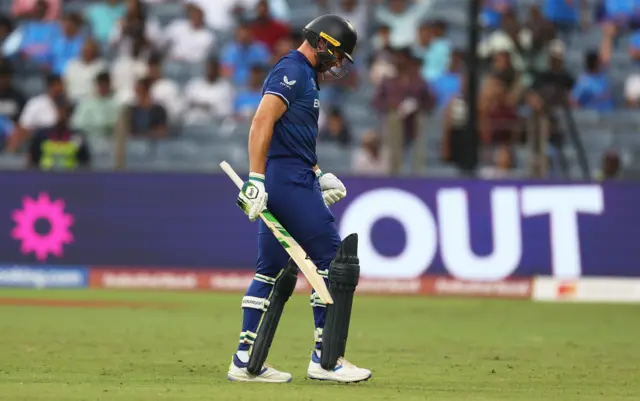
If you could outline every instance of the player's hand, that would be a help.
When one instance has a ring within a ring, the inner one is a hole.
[[[325,204],[328,206],[330,206],[337,202],[346,196],[347,192],[344,185],[334,174],[330,173],[324,174],[320,169],[316,169],[316,174],[319,179],[320,186]]]
[[[249,178],[244,184],[237,198],[237,204],[247,215],[252,223],[258,218],[260,213],[266,208],[268,195],[265,190],[264,179],[264,174],[250,173]]]

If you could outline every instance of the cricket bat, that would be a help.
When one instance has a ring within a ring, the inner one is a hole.
[[[320,298],[324,304],[333,304],[333,300],[323,278],[317,272],[317,268],[300,245],[295,240],[290,234],[269,211],[266,209],[259,215],[267,226],[297,265]],[[245,183],[226,161],[221,161],[220,166],[222,169],[231,179],[240,190]]]

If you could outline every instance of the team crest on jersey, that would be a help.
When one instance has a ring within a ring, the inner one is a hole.
[[[282,80],[281,85],[286,87],[289,89],[291,89],[293,85],[295,85],[297,81],[295,80],[289,80],[287,76],[286,75],[283,78],[283,82]]]

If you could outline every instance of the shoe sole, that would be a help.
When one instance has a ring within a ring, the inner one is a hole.
[[[329,381],[333,382],[346,384],[355,383],[365,382],[369,380],[372,376],[372,374],[370,374],[370,375],[364,378],[355,380],[343,381],[329,378],[313,377],[309,375],[307,377],[312,380],[321,381]]]
[[[269,380],[258,378],[242,378],[234,377],[230,375],[227,376],[227,377],[229,381],[236,382],[246,382],[267,383],[289,383],[292,381],[292,377],[290,378],[286,381],[281,381]]]

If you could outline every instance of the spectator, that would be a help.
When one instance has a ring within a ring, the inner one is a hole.
[[[385,25],[381,25],[378,29],[376,35],[373,37],[372,46],[374,50],[369,72],[369,78],[371,83],[375,86],[379,85],[384,78],[395,76],[396,73],[394,61],[394,54],[390,42],[390,28]]]
[[[146,50],[151,51],[161,42],[163,37],[162,28],[159,22],[156,18],[148,18],[145,6],[140,0],[126,0],[126,15],[118,21],[112,29],[109,39],[110,46],[117,49],[119,53],[129,54],[134,42],[138,42],[142,41]]]
[[[443,162],[453,165],[461,169],[468,169],[469,165],[469,161],[473,159],[470,154],[472,150],[466,137],[468,134],[468,112],[466,76],[462,74],[461,79],[461,90],[448,102],[444,111],[444,118],[443,135],[441,145],[441,158]]]
[[[273,52],[278,41],[289,36],[290,34],[290,29],[288,25],[274,19],[270,14],[267,0],[260,0],[257,5],[256,10],[256,17],[252,24],[252,34],[254,38],[268,47]]]
[[[482,163],[491,163],[493,160],[493,153],[497,148],[504,147],[511,149],[517,139],[517,135],[519,131],[519,122],[516,107],[508,99],[508,88],[500,76],[490,75],[484,81],[479,98],[479,130],[481,147]]]
[[[60,75],[64,74],[67,65],[71,60],[80,56],[85,40],[85,35],[81,32],[82,22],[82,17],[76,13],[69,13],[62,19],[62,34],[55,39],[52,45],[52,54],[51,67],[53,72]]]
[[[260,0],[189,0],[190,3],[197,5],[204,10],[207,20],[207,25],[217,31],[227,32],[233,29],[235,22],[239,19],[245,19],[249,17],[247,11],[253,11]],[[270,14],[277,20],[283,22],[289,21],[291,12],[286,0],[268,0]]]
[[[294,44],[294,36],[290,35],[279,39],[275,44],[272,56],[271,64],[274,65],[283,57],[289,54],[290,50],[299,47]]]
[[[595,176],[596,180],[601,181],[615,180],[620,178],[621,174],[621,161],[618,152],[612,150],[605,152],[602,158],[600,169],[596,172]]]
[[[580,15],[581,10],[585,11],[585,15],[587,15],[588,2],[584,0],[544,0],[542,6],[542,11],[544,18],[554,24],[556,31],[563,42],[570,43],[572,34],[576,31],[582,19]]]
[[[636,108],[640,107],[640,73],[636,72],[632,72],[626,79],[624,88],[626,105]],[[630,37],[628,51],[629,56],[635,65],[640,65],[640,30],[636,30]]]
[[[337,4],[334,9],[333,13],[337,14],[351,22],[358,34],[362,37],[367,36],[369,31],[369,19],[368,6],[364,0],[337,0]]]
[[[126,14],[126,6],[122,0],[103,0],[89,5],[87,6],[85,15],[91,27],[91,30],[94,37],[102,46],[108,43],[111,33],[116,25]]]
[[[538,109],[543,106],[550,113],[553,107],[568,105],[570,91],[574,85],[575,81],[574,77],[568,72],[565,66],[565,48],[563,43],[556,38],[549,46],[548,68],[544,71],[536,75],[535,79],[531,87],[532,90],[530,94],[534,94],[540,100],[534,100],[534,109]]]
[[[50,21],[54,21],[59,18],[61,9],[61,0],[14,0],[13,2],[12,9],[13,15],[18,18],[27,18],[31,17],[34,10],[38,5],[38,3],[44,3],[46,8],[46,12],[43,17],[44,20]]]
[[[112,137],[116,127],[120,110],[120,106],[115,97],[111,85],[111,79],[107,72],[98,73],[93,81],[94,89],[91,96],[83,98],[76,107],[73,113],[71,121],[71,126],[75,129],[82,131],[88,137],[97,136],[108,137]]]
[[[144,41],[141,39],[134,40],[130,49],[130,53],[126,54],[120,54],[112,64],[110,73],[114,91],[119,102],[124,103],[134,98],[134,88],[137,81],[146,76],[148,67],[147,64],[148,55],[145,49]]]
[[[520,26],[514,13],[508,12],[502,16],[501,29],[493,32],[478,45],[478,55],[483,59],[491,59],[496,53],[506,51],[510,53],[512,62],[515,68],[519,71],[524,71],[526,67],[524,57],[531,48],[532,44],[532,35],[531,31]]]
[[[71,101],[76,102],[82,98],[88,96],[92,93],[92,87],[96,76],[101,72],[107,68],[107,64],[104,60],[100,58],[100,49],[98,44],[94,39],[89,39],[84,42],[80,57],[72,60],[68,64],[64,75],[65,85],[67,89],[67,95]]]
[[[565,69],[565,45],[558,39],[554,39],[549,45],[548,66],[546,70],[536,74],[533,84],[527,93],[525,99],[532,112],[529,117],[527,126],[528,136],[527,140],[533,151],[530,164],[532,176],[541,177],[546,176],[548,163],[557,160],[562,163],[561,152],[565,137],[560,121],[556,112],[558,108],[566,109],[569,104],[569,95],[575,82],[574,76]],[[554,151],[549,159],[548,144]]]
[[[362,137],[361,142],[361,146],[355,151],[352,162],[352,170],[354,174],[365,176],[385,176],[390,174],[391,170],[391,164],[390,155],[388,149],[382,145],[382,141],[378,134],[373,131],[367,131]]]
[[[621,35],[626,35],[628,32],[640,29],[640,1],[634,0],[623,1],[617,0],[605,0],[604,3],[605,14],[602,29],[602,38],[600,48],[600,62],[604,65],[610,65],[613,51],[619,41],[618,40]]]
[[[9,63],[4,63],[0,65],[0,152],[4,149],[5,145],[14,135],[18,135],[16,123],[18,119],[25,102],[23,95],[12,86],[12,69]]]
[[[170,23],[166,30],[165,44],[169,46],[168,57],[175,61],[190,63],[200,63],[205,61],[214,45],[215,41],[214,35],[205,24],[203,11],[197,6],[189,3],[186,8],[188,19],[177,19]]]
[[[234,103],[234,112],[237,118],[241,120],[250,121],[255,113],[260,103],[262,96],[262,90],[268,70],[263,65],[255,65],[251,67],[249,83],[247,87],[239,91]]]
[[[585,71],[579,77],[571,93],[571,102],[575,107],[603,112],[609,111],[613,109],[613,102],[610,82],[606,74],[602,69],[598,53],[592,52],[586,55],[585,60]]]
[[[428,82],[429,86],[433,92],[437,102],[436,107],[440,110],[444,110],[453,98],[460,93],[461,87],[461,77],[464,70],[464,66],[463,53],[456,51],[451,54],[451,58],[448,71],[438,78]]]
[[[491,30],[497,29],[501,25],[502,17],[505,13],[513,11],[513,0],[481,0],[482,5],[480,17],[484,28]]]
[[[424,122],[422,116],[433,108],[434,100],[427,84],[422,78],[419,71],[418,61],[413,57],[410,48],[405,48],[396,51],[394,62],[397,73],[394,77],[385,78],[376,89],[373,101],[373,108],[383,115],[385,129],[384,134],[389,144],[389,150],[391,154],[391,171],[396,174],[401,170],[403,161],[412,163],[412,171],[420,170],[424,159],[424,135]]]
[[[28,167],[44,170],[60,170],[64,171],[75,170],[79,168],[90,168],[91,156],[89,147],[83,134],[71,128],[69,124],[69,119],[71,111],[71,107],[66,101],[61,101],[55,104],[57,117],[55,124],[49,127],[39,129],[32,138],[29,145],[28,162]]]
[[[343,115],[339,108],[332,108],[329,114],[327,122],[319,134],[319,140],[326,142],[335,142],[342,146],[348,146],[351,142],[351,133]]]
[[[242,86],[246,85],[249,79],[250,71],[251,66],[258,64],[264,65],[268,65],[271,58],[268,48],[261,43],[254,40],[250,25],[242,22],[236,31],[235,41],[228,43],[223,50],[221,59],[222,65],[223,76],[230,78],[236,85]]]
[[[137,82],[135,90],[136,92],[136,98],[133,104],[126,107],[126,128],[125,132],[129,136],[143,138],[151,138],[156,139],[165,138],[170,133],[168,128],[169,122],[168,114],[165,109],[161,104],[154,102],[151,96],[151,80],[147,78],[143,78]]]
[[[351,22],[359,36],[362,37],[368,35],[369,21],[371,17],[369,14],[369,4],[367,4],[370,0],[316,0],[316,14],[336,14]]]
[[[180,117],[184,106],[179,87],[176,82],[168,78],[164,77],[162,63],[162,56],[155,55],[149,58],[147,72],[147,76],[151,84],[151,95],[152,99],[163,107],[168,114],[170,121],[177,121]]]
[[[28,135],[38,130],[53,126],[58,120],[58,109],[56,105],[68,101],[66,100],[65,87],[63,81],[59,75],[49,75],[46,80],[47,89],[45,93],[36,96],[28,100],[19,119],[20,128],[24,129]]]
[[[117,126],[115,133],[115,160],[116,168],[120,169],[124,167],[126,163],[126,145],[129,138],[151,139],[156,140],[166,138],[169,134],[169,119],[166,110],[159,104],[153,101],[151,94],[151,80],[146,77],[137,81],[135,89],[136,94],[136,98],[133,104],[123,107],[119,116]]]
[[[3,152],[5,147],[10,140],[13,135],[15,135],[16,125],[13,121],[9,119],[4,116],[0,116],[0,155],[2,151]]]
[[[610,31],[616,35],[625,31],[630,27],[637,27],[640,22],[640,15],[638,2],[634,0],[625,1],[617,0],[604,0],[605,20],[603,24],[603,29],[606,31]]]
[[[221,77],[220,70],[220,65],[218,59],[210,59],[207,64],[205,77],[201,78],[200,77],[191,79],[186,86],[185,93],[184,92],[186,109],[184,120],[186,124],[203,124],[210,123],[218,119],[224,118],[232,115],[235,98],[235,93],[234,88],[229,81]]]
[[[10,121],[17,122],[22,111],[25,105],[25,97],[21,92],[12,85],[13,73],[13,68],[8,64],[0,64],[0,115],[1,117]]]
[[[209,0],[184,0],[186,2],[197,5],[203,10],[206,18],[207,25],[211,28],[217,31],[226,32],[232,29],[234,25],[236,15],[239,11],[239,5],[244,2],[241,0],[216,0],[214,3]]]
[[[504,51],[494,53],[492,60],[491,73],[492,71],[493,76],[501,80],[507,90],[507,97],[505,100],[510,104],[514,106],[518,105],[526,88],[523,78],[523,74],[515,69],[511,61],[511,53]]]
[[[353,90],[357,88],[358,80],[357,70],[354,65],[344,63],[344,67],[348,69],[348,74],[341,79],[333,79],[329,72],[321,76],[323,80],[322,84],[322,88],[319,93],[321,104],[325,107],[333,108],[334,107],[341,107],[344,102],[344,96],[349,90]]]
[[[542,47],[547,44],[553,39],[557,39],[564,43],[565,43],[562,38],[556,38],[558,29],[557,29],[552,22],[545,18],[543,11],[539,6],[534,4],[529,7],[528,13],[524,25],[528,29],[533,33],[533,47],[537,48]]]
[[[495,149],[492,153],[493,156],[491,165],[481,167],[479,171],[479,177],[485,179],[504,179],[515,178],[516,174],[514,172],[515,163],[514,156],[514,150],[511,148],[506,146],[502,146]]]
[[[14,24],[12,20],[4,15],[0,15],[0,44],[3,48],[3,53],[7,53],[6,49],[8,45],[5,45],[5,41],[10,37],[14,30]]]
[[[388,5],[380,4],[380,0],[376,0],[378,3],[375,13],[375,17],[378,23],[389,26],[391,31],[390,40],[391,46],[395,48],[411,46],[415,42],[415,38],[420,22],[431,8],[432,0],[415,0],[414,5],[408,5],[407,0],[389,0]]]
[[[55,38],[59,37],[61,28],[57,21],[50,21],[45,19],[48,8],[47,2],[41,0],[36,3],[32,18],[28,20],[24,23],[12,34],[12,38],[19,43],[17,50],[23,60],[31,61],[42,67],[47,66],[51,59],[52,47]]]
[[[418,44],[415,49],[416,55],[423,59],[422,72],[423,78],[427,81],[434,81],[447,72],[451,55],[451,47],[449,41],[446,37],[446,23],[437,19],[436,21],[426,22],[419,27]]]

